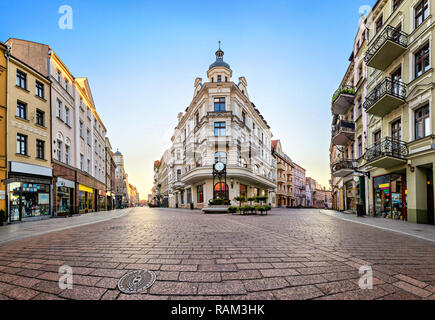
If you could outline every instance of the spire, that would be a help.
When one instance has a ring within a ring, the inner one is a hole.
[[[216,61],[223,61],[224,52],[221,49],[221,41],[217,42],[219,43],[219,48],[217,52],[216,53]]]
[[[221,48],[221,41],[218,41],[219,47],[215,54],[216,56],[216,61],[210,66],[209,70],[215,67],[221,66],[230,69],[230,68],[229,64],[225,63],[223,60],[224,52]]]

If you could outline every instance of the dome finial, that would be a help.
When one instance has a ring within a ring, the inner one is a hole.
[[[221,46],[221,41],[220,40],[218,41],[219,47],[219,51],[221,49],[220,44]]]

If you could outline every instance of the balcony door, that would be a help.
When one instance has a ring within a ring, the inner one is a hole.
[[[400,142],[402,137],[401,128],[401,119],[399,119],[391,124],[392,140],[391,152],[392,156],[395,156],[400,157]]]
[[[391,77],[393,81],[393,86],[392,90],[394,95],[399,96],[401,96],[400,91],[400,87],[402,80],[402,71],[400,66],[397,70],[392,73]]]

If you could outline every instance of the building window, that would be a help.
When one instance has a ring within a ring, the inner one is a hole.
[[[57,70],[56,79],[59,84],[61,83],[61,71],[59,70]]]
[[[420,76],[429,69],[430,65],[430,59],[429,44],[425,46],[415,54],[415,78],[417,78]]]
[[[68,93],[69,86],[69,82],[68,79],[65,78],[65,89]]]
[[[65,148],[65,162],[66,164],[70,164],[70,147],[66,145]]]
[[[221,183],[217,183],[214,187],[214,199],[228,199],[229,197],[229,190],[228,185],[222,182]]]
[[[361,157],[363,152],[362,141],[362,136],[359,136],[357,140],[358,142],[358,158],[360,158]]]
[[[358,119],[362,114],[362,98],[360,97],[357,102],[357,107],[356,118]]]
[[[26,104],[19,101],[17,103],[17,117],[23,119],[27,120],[27,106]]]
[[[41,98],[43,99],[44,97],[44,86],[41,82],[37,81],[36,82],[36,95]]]
[[[36,157],[43,160],[45,157],[45,142],[40,140],[36,140]]]
[[[91,162],[89,158],[87,161],[87,172],[90,173],[91,173]]]
[[[84,170],[84,155],[82,154],[80,154],[80,168],[83,172]]]
[[[430,135],[429,128],[430,130],[430,120],[429,109],[429,105],[426,106],[421,108],[415,111],[415,138],[418,139],[422,138],[426,136]]]
[[[397,140],[401,140],[401,119],[399,119],[391,124],[392,134],[392,138]]]
[[[66,107],[65,110],[65,123],[68,125],[70,125],[70,112],[69,108]]]
[[[223,76],[219,75],[217,77],[217,82],[222,82],[222,77]]]
[[[429,7],[428,0],[422,0],[415,8],[415,28],[419,27],[426,19],[429,15]]]
[[[226,111],[225,104],[225,98],[215,98],[214,101],[214,111],[217,112],[224,112]]]
[[[226,136],[226,122],[215,122],[214,125],[214,133],[216,137],[221,136]]]
[[[27,75],[24,73],[18,70],[17,71],[17,86],[23,89],[27,89]]]
[[[40,125],[41,126],[45,126],[44,121],[45,123],[44,118],[44,112],[40,110],[36,110],[36,124]]]
[[[199,117],[199,112],[197,112],[195,116],[195,122],[196,126],[199,126],[199,120],[200,122]]]
[[[58,143],[57,152],[57,159],[58,161],[62,161],[62,149],[63,145],[61,141],[58,140],[57,145]]]
[[[199,185],[198,187],[197,185],[197,203],[203,203],[204,201],[204,196],[203,185]]]
[[[83,138],[84,138],[84,129],[83,125],[84,125],[82,121],[80,121],[80,137]]]
[[[216,152],[215,155],[215,163],[221,162],[225,164],[227,163],[227,153],[225,152],[219,151],[221,152]]]
[[[240,195],[241,197],[245,197],[246,199],[247,195],[247,185],[241,184],[240,185]]]
[[[382,28],[383,24],[383,17],[382,14],[376,22],[376,33],[380,32]]]
[[[246,113],[244,112],[242,112],[242,120],[243,124],[246,124]]]
[[[17,134],[17,154],[23,155],[27,155],[27,136],[21,134]]]
[[[376,144],[377,143],[381,141],[381,130],[379,130],[373,134],[374,143]]]
[[[87,142],[90,147],[91,145],[91,133],[89,129],[87,129]]]
[[[62,119],[62,102],[59,100],[57,100],[56,112],[56,116],[60,119]]]

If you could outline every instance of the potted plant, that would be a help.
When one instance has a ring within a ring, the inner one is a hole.
[[[246,200],[245,197],[241,196],[237,196],[239,197],[235,197],[234,200],[238,202],[239,202],[239,210],[241,213],[242,209],[241,211],[242,205],[242,203]]]
[[[238,213],[237,212],[238,208],[236,207],[231,206],[231,207],[228,208],[228,212],[232,214]]]
[[[5,211],[4,210],[0,210],[0,226],[3,226],[4,222],[8,221],[7,220],[7,216]]]

